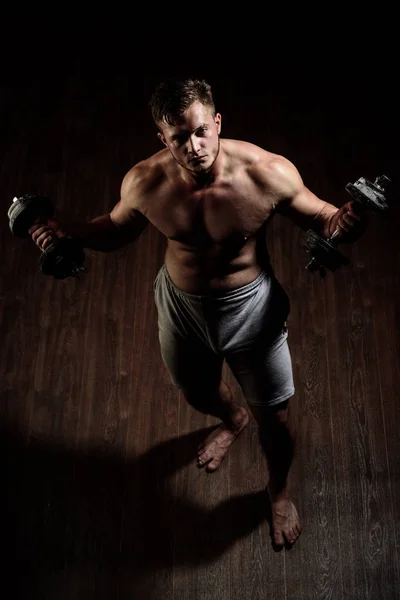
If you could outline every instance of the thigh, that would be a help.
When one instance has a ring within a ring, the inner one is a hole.
[[[218,388],[221,381],[223,358],[214,353],[210,348],[195,339],[189,339],[171,334],[165,331],[160,331],[159,336],[161,353],[163,361],[175,386],[187,392],[209,390],[214,390]]]
[[[285,401],[293,395],[295,390],[294,386],[291,357],[288,342],[288,333],[286,323],[273,339],[265,338],[265,342],[258,340],[257,344],[245,349],[230,353],[225,356],[226,361],[239,384],[248,403],[255,406],[273,406]]]
[[[201,306],[185,294],[180,293],[170,282],[165,268],[161,268],[154,284],[155,300],[158,312],[158,329],[161,354],[172,381],[177,387],[185,391],[202,390],[213,390],[219,387],[222,371],[223,359],[214,352],[208,342]]]

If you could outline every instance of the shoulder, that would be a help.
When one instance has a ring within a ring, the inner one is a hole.
[[[291,195],[301,188],[303,183],[300,175],[294,164],[289,160],[283,156],[266,150],[254,144],[248,142],[236,140],[225,140],[224,149],[227,154],[232,156],[232,163],[239,162],[245,167],[248,173],[256,183],[267,188],[269,192],[274,192],[280,196]]]
[[[297,194],[304,186],[300,173],[292,162],[283,156],[275,154],[271,155],[260,161],[255,170],[260,178],[265,181],[269,188],[281,198],[291,197]]]
[[[152,156],[137,163],[125,174],[121,184],[121,198],[125,198],[130,200],[130,205],[137,210],[141,210],[141,206],[151,194],[158,190],[167,177],[168,150],[161,150]]]
[[[228,139],[221,139],[221,144],[225,153],[233,162],[238,161],[242,162],[245,165],[250,165],[255,164],[272,153],[270,153],[253,143],[240,140]]]

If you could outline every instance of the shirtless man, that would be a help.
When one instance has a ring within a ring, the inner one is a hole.
[[[163,81],[155,90],[150,103],[159,138],[166,148],[133,166],[123,179],[120,199],[111,212],[84,223],[70,223],[55,219],[43,220],[29,229],[34,241],[43,250],[51,240],[51,235],[71,235],[80,239],[84,247],[107,252],[136,240],[150,222],[168,239],[165,260],[154,282],[161,354],[173,382],[194,408],[222,419],[221,423],[198,450],[198,465],[210,472],[218,469],[231,444],[249,421],[248,411],[236,402],[221,376],[223,361],[227,363],[238,381],[258,426],[261,444],[269,466],[269,480],[266,489],[271,501],[274,545],[282,548],[285,542],[294,544],[302,530],[299,516],[287,489],[287,479],[294,453],[295,429],[291,419],[289,399],[294,393],[291,360],[287,342],[286,320],[290,310],[288,297],[275,277],[269,261],[265,237],[266,222],[277,212],[290,218],[304,229],[311,228],[327,239],[340,226],[343,241],[355,241],[364,231],[365,219],[354,211],[350,201],[340,209],[318,198],[304,184],[298,171],[289,160],[247,142],[220,138],[222,116],[216,112],[209,84],[202,80]]]

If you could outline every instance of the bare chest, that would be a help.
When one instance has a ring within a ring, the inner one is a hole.
[[[203,247],[218,245],[222,246],[240,244],[258,231],[271,214],[274,207],[273,202],[263,195],[254,186],[227,185],[183,193],[171,194],[153,203],[146,216],[167,238],[188,246]]]

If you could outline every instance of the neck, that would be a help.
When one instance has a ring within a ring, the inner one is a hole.
[[[210,169],[204,172],[200,173],[195,173],[188,171],[189,178],[197,187],[201,187],[209,185],[214,182],[216,178],[216,174],[214,164]]]

